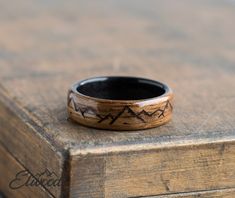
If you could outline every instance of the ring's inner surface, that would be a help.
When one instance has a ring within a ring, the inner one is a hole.
[[[102,99],[119,100],[134,100],[147,99],[157,97],[163,95],[166,91],[163,85],[155,81],[145,79],[128,77],[99,77],[101,78],[96,78],[90,79],[83,81],[78,85],[77,90],[80,93],[88,96]]]

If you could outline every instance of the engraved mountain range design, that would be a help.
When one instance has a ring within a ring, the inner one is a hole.
[[[112,124],[119,118],[124,114],[126,115],[128,114],[131,116],[129,117],[134,117],[143,122],[144,124],[145,122],[146,121],[142,118],[136,113],[128,106],[124,106],[124,108],[115,116],[114,116],[110,113],[108,114],[98,121],[98,123],[100,123],[108,119],[112,119],[111,120],[109,124]]]
[[[169,107],[172,112],[172,106],[169,100],[167,100],[165,105],[161,108],[159,108],[152,112],[148,112],[144,110],[143,110],[139,112],[135,112],[132,108],[128,106],[124,106],[117,114],[113,115],[112,113],[108,113],[107,115],[102,115],[98,113],[95,109],[89,106],[85,106],[78,103],[74,100],[72,93],[69,95],[68,105],[74,109],[75,111],[80,113],[85,120],[87,114],[88,115],[93,115],[98,118],[98,123],[107,122],[108,120],[110,125],[112,125],[114,123],[121,117],[128,115],[137,119],[144,123],[146,123],[144,117],[149,117],[158,116],[158,118],[164,117],[165,116],[165,112]]]

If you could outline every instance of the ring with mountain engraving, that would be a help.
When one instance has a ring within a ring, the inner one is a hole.
[[[78,82],[71,87],[68,93],[68,103],[67,105],[69,117],[74,121],[83,125],[94,128],[114,130],[137,130],[151,128],[165,124],[171,119],[173,110],[172,102],[173,98],[173,92],[168,86],[160,82],[148,79],[136,77],[116,76],[106,76],[102,77],[97,77],[91,78]]]

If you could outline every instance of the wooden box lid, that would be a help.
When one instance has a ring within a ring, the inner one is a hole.
[[[112,197],[116,198],[167,195],[177,197],[179,192],[184,196],[189,197],[194,194],[201,194],[206,196],[225,195],[232,198],[235,193],[235,58],[235,29],[232,20],[235,16],[235,8],[233,3],[229,1],[141,1],[122,0],[118,1],[105,1],[100,2],[76,1],[69,2],[63,1],[54,2],[38,1],[31,3],[27,1],[13,4],[1,1],[0,14],[0,126],[1,162],[0,169],[9,180],[16,174],[16,170],[27,169],[33,174],[48,169],[62,176],[62,186],[55,188],[41,187],[32,191],[36,197]],[[169,124],[149,130],[128,132],[98,130],[84,127],[67,120],[66,96],[69,86],[79,79],[101,75],[126,75],[146,77],[165,82],[171,86],[175,94],[175,106],[173,119]],[[9,189],[7,179],[0,178],[0,189],[8,196],[24,197],[29,192],[27,187],[18,191]]]

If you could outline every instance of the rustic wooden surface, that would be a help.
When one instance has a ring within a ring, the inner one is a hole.
[[[235,16],[235,2],[227,0],[171,1],[112,0],[94,1],[35,1],[24,0],[13,3],[1,0],[0,5],[0,73],[0,143],[18,163],[32,171],[38,171],[48,167],[61,174],[66,180],[62,189],[49,189],[49,194],[56,197],[63,196],[79,197],[133,197],[163,194],[233,188],[235,187],[235,57],[235,29],[233,20]],[[169,124],[153,129],[126,133],[97,130],[84,127],[67,120],[66,103],[67,88],[77,80],[92,76],[113,75],[133,75],[150,78],[165,82],[173,88],[175,95],[175,109],[173,119]],[[1,153],[1,161],[10,159]],[[4,188],[1,177],[0,189]],[[2,167],[1,174],[7,175]],[[227,191],[223,191],[226,198]]]
[[[147,197],[145,198],[177,198],[175,197],[182,198],[196,198],[200,197],[211,198],[233,198],[235,193],[235,189],[234,188],[232,189],[226,189],[216,190],[200,192],[182,193],[175,194],[171,195],[163,195]]]
[[[7,195],[7,197],[12,198],[10,197],[27,198],[31,198],[33,194],[35,198],[36,197],[47,197],[51,198],[54,196],[51,196],[49,192],[44,189],[40,187],[34,188],[28,188],[26,191],[24,188],[20,188],[16,190],[12,190],[9,186],[9,181],[10,181],[15,178],[16,173],[23,170],[24,168],[14,159],[12,155],[7,152],[6,149],[1,146],[0,145],[1,159],[5,159],[0,161],[1,178],[0,182],[1,190],[5,191],[2,197],[0,193],[0,198],[6,198],[3,196]]]

